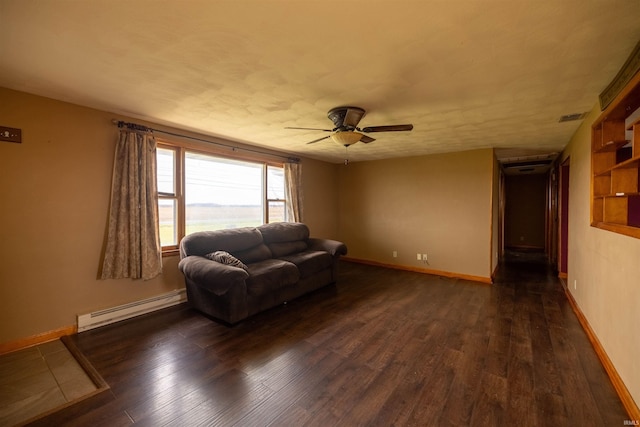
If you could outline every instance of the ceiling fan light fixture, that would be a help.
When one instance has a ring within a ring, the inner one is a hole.
[[[364,136],[360,133],[351,131],[339,131],[331,134],[331,139],[335,142],[343,146],[347,147],[359,141]]]

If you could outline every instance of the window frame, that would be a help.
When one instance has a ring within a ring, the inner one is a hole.
[[[158,201],[163,200],[173,200],[176,204],[176,225],[176,245],[171,245],[161,246],[162,252],[178,252],[180,240],[185,235],[185,223],[183,219],[185,218],[184,189],[184,148],[179,146],[162,142],[156,144],[157,149],[162,149],[174,151],[174,163],[173,167],[174,177],[174,193],[166,193],[158,191],[157,195]]]
[[[283,199],[277,198],[269,198],[268,184],[269,184],[268,176],[269,174],[269,167],[277,167],[283,169],[283,177],[284,175],[284,163],[279,166],[275,166],[272,164],[265,164],[263,168],[263,172],[264,192],[264,197],[265,207],[263,215],[263,223],[265,224],[269,223],[270,213],[270,202],[282,202],[284,211],[284,221],[288,220],[287,219],[286,187],[286,181],[283,182]]]
[[[241,153],[233,149],[232,153],[225,152],[218,147],[203,147],[202,145],[183,142],[178,142],[157,138],[156,148],[173,150],[175,154],[174,163],[174,170],[175,194],[157,192],[157,200],[175,200],[177,204],[176,215],[177,244],[173,245],[161,246],[163,256],[170,256],[179,254],[179,245],[186,233],[186,204],[185,161],[187,153],[195,153],[225,159],[242,161],[262,165],[262,223],[266,224],[269,220],[269,202],[282,202],[284,206],[284,218],[286,222],[287,203],[285,190],[283,199],[268,199],[268,167],[274,167],[284,169],[284,162],[265,158],[261,156],[249,153]]]

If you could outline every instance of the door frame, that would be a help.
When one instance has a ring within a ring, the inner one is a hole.
[[[569,189],[570,167],[570,158],[568,157],[559,165],[559,181],[558,226],[558,261],[557,265],[558,271],[558,277],[565,279],[568,277],[568,252],[569,230]]]

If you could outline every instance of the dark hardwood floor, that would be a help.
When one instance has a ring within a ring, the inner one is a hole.
[[[112,388],[108,391],[31,424],[38,425],[123,426],[133,424],[147,426],[175,425],[266,426],[392,425],[437,426],[619,426],[628,417],[594,351],[568,303],[561,286],[547,266],[529,253],[511,257],[500,269],[496,284],[490,285],[343,262],[338,285],[321,290],[261,314],[229,329],[182,305],[74,336],[72,340]]]

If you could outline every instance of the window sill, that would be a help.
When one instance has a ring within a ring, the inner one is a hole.
[[[176,249],[170,249],[162,250],[162,257],[165,258],[163,257],[179,256],[180,252],[178,248],[174,248]]]

